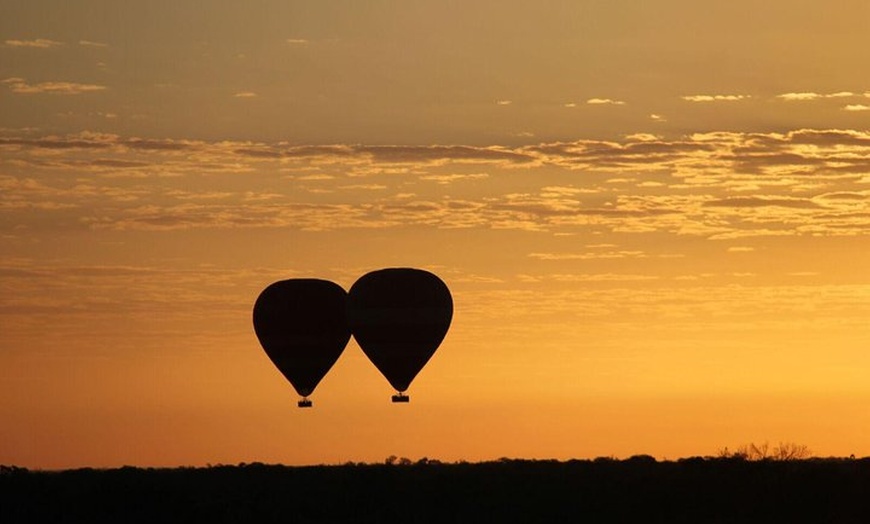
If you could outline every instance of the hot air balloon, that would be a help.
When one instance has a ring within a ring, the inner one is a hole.
[[[346,313],[347,293],[338,285],[330,281],[315,279],[291,279],[276,282],[265,288],[256,300],[253,311],[253,323],[256,336],[269,358],[295,389],[302,398],[298,403],[298,407],[311,407],[311,401],[307,398],[340,356],[350,337]]]
[[[348,318],[352,334],[365,354],[396,390],[397,394],[392,397],[393,402],[408,402],[409,398],[405,393],[412,381],[434,353],[444,338],[449,328],[453,311],[452,297],[445,283],[432,273],[423,270],[408,268],[388,268],[367,273],[354,283],[348,295]]]

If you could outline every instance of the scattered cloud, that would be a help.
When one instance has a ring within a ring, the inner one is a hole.
[[[79,45],[87,47],[105,48],[108,47],[108,44],[100,42],[93,41],[87,40],[79,40]]]
[[[719,94],[715,95],[710,95],[702,94],[700,95],[687,95],[680,97],[686,101],[699,103],[725,101],[741,101],[750,98],[750,95],[737,95],[729,94],[723,95]]]
[[[485,173],[476,173],[474,174],[447,174],[429,175],[421,176],[419,180],[433,181],[439,184],[444,185],[450,184],[457,181],[466,180],[479,180],[488,178],[490,176]]]
[[[523,163],[532,162],[536,159],[520,150],[493,146],[487,147],[479,147],[459,145],[443,146],[359,146],[352,149],[352,154],[360,153],[366,155],[370,155],[373,161],[388,164],[417,164],[424,163],[441,165],[454,162],[471,163]]]
[[[286,44],[287,43],[294,46],[305,46],[309,44],[309,40],[305,39],[297,38],[290,38],[286,40]]]
[[[618,259],[631,258],[646,258],[648,255],[642,251],[636,250],[611,250],[607,251],[597,250],[588,252],[578,253],[529,253],[528,257],[543,261],[558,261],[581,260]]]
[[[809,92],[793,92],[777,95],[778,99],[779,98],[790,101],[802,101],[813,100],[824,97],[822,95],[817,93]]]
[[[531,283],[548,282],[571,283],[610,282],[632,282],[658,280],[660,277],[656,275],[631,274],[605,273],[599,273],[593,274],[582,273],[578,274],[558,274],[536,275],[518,275],[518,279],[522,282]]]
[[[851,104],[846,106],[842,109],[846,111],[853,112],[870,111],[870,106],[863,104]]]
[[[866,173],[870,170],[870,133],[864,131],[803,129],[785,133],[710,132],[674,139],[643,133],[626,136],[621,141],[583,140],[508,147],[451,145],[387,146],[346,145],[296,146],[285,143],[148,139],[93,132],[72,135],[35,137],[30,133],[0,135],[3,173],[0,189],[0,208],[14,214],[29,209],[63,210],[66,216],[57,223],[102,229],[160,229],[275,227],[322,230],[404,226],[499,229],[545,232],[552,237],[603,233],[644,234],[652,233],[729,240],[766,236],[855,236],[870,230]],[[588,248],[569,255],[574,260],[640,257],[634,248],[608,248],[597,254]],[[55,174],[72,171],[91,181],[71,187]],[[240,193],[235,176],[245,175],[246,191]],[[137,181],[160,177],[160,185]],[[499,183],[471,183],[498,179]]]
[[[657,141],[661,140],[661,137],[650,133],[633,133],[625,136],[626,140],[630,141],[647,142],[653,141]]]
[[[37,83],[38,84],[28,84],[25,79],[14,77],[0,81],[0,83],[7,85],[12,92],[19,94],[40,94],[45,93],[49,94],[72,95],[76,95],[89,92],[103,91],[108,88],[106,86],[91,84],[58,81]]]
[[[304,175],[297,177],[298,180],[305,181],[324,181],[333,180],[337,177],[331,175],[323,174],[313,174],[309,175]]]
[[[381,184],[351,184],[349,185],[338,186],[338,189],[347,190],[353,190],[376,191],[386,190],[388,186]]]
[[[708,206],[742,208],[775,207],[800,208],[816,208],[820,205],[808,199],[788,197],[778,197],[761,196],[757,197],[736,197],[721,199],[710,200],[703,205]]]
[[[497,105],[504,106],[511,105],[513,101],[509,100],[497,100],[496,103]]]
[[[654,121],[659,122],[664,122],[666,121],[665,117],[659,114],[649,114],[649,118]]]
[[[778,95],[776,97],[788,101],[809,101],[821,99],[836,98],[843,98],[857,96],[855,93],[847,91],[843,91],[839,92],[829,93],[805,92],[791,92]]]
[[[587,104],[592,105],[624,105],[627,103],[623,101],[607,98],[591,98],[586,101]]]
[[[236,98],[254,98],[258,96],[257,93],[249,91],[245,91],[241,92],[238,92],[233,95]]]
[[[8,47],[27,48],[36,48],[45,49],[63,46],[65,43],[48,39],[38,38],[40,39],[26,40],[19,40],[15,39],[5,40],[4,44]]]

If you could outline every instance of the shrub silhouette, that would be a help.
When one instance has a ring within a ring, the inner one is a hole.
[[[813,455],[807,446],[788,442],[785,443],[781,442],[776,446],[771,447],[767,442],[760,444],[751,443],[738,446],[735,451],[731,452],[727,447],[719,451],[719,458],[734,458],[752,461],[767,460],[782,461],[806,459]]]

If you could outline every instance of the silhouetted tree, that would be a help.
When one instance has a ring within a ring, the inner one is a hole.
[[[799,460],[808,458],[812,456],[810,449],[806,445],[802,445],[794,443],[784,443],[780,442],[778,446],[773,449],[773,458],[776,460]]]
[[[726,447],[720,450],[718,454],[719,458],[740,459],[751,461],[774,460],[778,461],[799,460],[808,458],[812,456],[811,452],[807,446],[790,442],[781,442],[776,446],[772,447],[766,442],[760,444],[752,443],[740,445],[732,452]]]

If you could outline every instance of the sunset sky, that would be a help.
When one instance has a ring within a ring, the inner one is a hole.
[[[564,459],[649,454],[661,459],[710,454],[750,442],[798,442],[820,456],[870,455],[870,44],[870,1],[732,0],[728,2],[607,0],[425,0],[196,2],[189,0],[0,0],[0,463],[36,468],[197,465],[246,462],[309,464],[382,461],[389,455],[475,461],[503,457]],[[440,349],[409,388],[410,404],[391,404],[392,389],[353,341],[312,396],[313,409],[299,410],[296,393],[269,361],[252,331],[251,310],[259,291],[275,280],[308,276],[332,280],[347,289],[366,271],[395,266],[421,267],[439,275],[454,293],[454,322]]]

